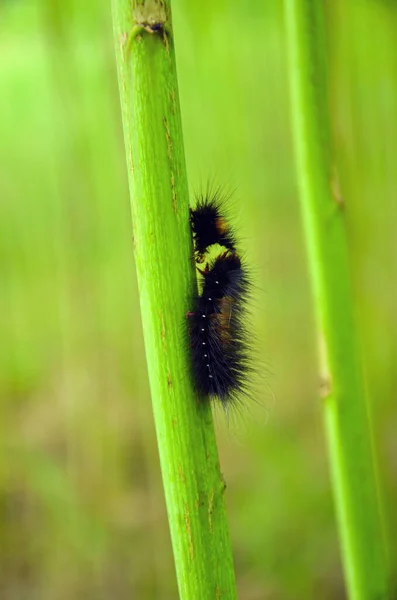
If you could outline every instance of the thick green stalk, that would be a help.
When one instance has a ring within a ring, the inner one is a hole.
[[[194,393],[189,373],[189,358],[186,314],[196,285],[192,260],[191,236],[189,230],[188,193],[175,62],[170,1],[113,0],[113,16],[120,91],[130,188],[136,265],[137,269],[146,352],[159,452],[180,595],[184,599],[234,598],[236,593],[234,571],[224,501],[224,484],[220,473],[210,405],[199,402]]]
[[[388,572],[384,539],[382,527],[365,387],[352,297],[345,223],[345,210],[343,200],[334,192],[330,144],[330,132],[326,83],[325,39],[323,3],[311,0],[285,0],[285,7],[289,53],[289,72],[296,158],[302,210],[315,300],[322,364],[321,375],[325,418],[333,483],[346,580],[350,598],[355,600],[388,598]]]

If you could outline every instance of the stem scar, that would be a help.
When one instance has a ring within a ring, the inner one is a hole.
[[[214,501],[215,493],[213,489],[211,493],[211,495],[210,493],[208,508],[209,528],[211,533],[213,532],[212,515],[213,515],[214,505]]]
[[[167,143],[167,151],[168,157],[170,164],[170,173],[172,193],[172,205],[175,214],[177,211],[177,197],[175,181],[175,177],[173,169],[173,147],[170,129],[169,128],[168,122],[166,117],[164,117],[163,122],[165,130],[165,134]]]
[[[182,465],[180,464],[178,468],[179,476],[182,483],[185,483],[186,481],[184,474]]]
[[[189,543],[189,551],[190,559],[193,560],[194,556],[194,548],[193,544],[191,527],[189,511],[188,505],[186,503],[185,508],[185,522]]]
[[[162,311],[160,309],[159,314],[161,322],[161,336],[163,343],[163,347],[165,351],[166,349],[166,331],[164,319]]]

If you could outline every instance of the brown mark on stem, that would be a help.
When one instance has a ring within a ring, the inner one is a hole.
[[[161,336],[163,343],[163,347],[165,351],[166,349],[166,331],[164,319],[162,311],[160,309],[159,314],[161,322]]]
[[[185,484],[186,480],[184,474],[183,469],[181,464],[179,464],[178,469],[179,476],[182,483]]]
[[[175,115],[177,111],[176,101],[176,97],[175,90],[172,88],[170,92],[171,111],[173,115],[174,114]]]
[[[175,183],[175,177],[173,172],[171,172],[171,180],[172,194],[172,198],[173,198],[172,202],[174,213],[178,212],[177,211],[177,197]]]
[[[173,147],[170,130],[168,124],[166,117],[164,117],[163,122],[165,130],[167,145],[167,151],[168,157],[171,162],[172,159],[173,151]]]
[[[164,117],[163,122],[165,130],[166,139],[167,145],[167,154],[169,159],[170,165],[170,174],[172,194],[172,205],[175,214],[177,211],[177,197],[175,181],[175,177],[173,169],[173,147],[170,129],[166,117]]]
[[[168,388],[171,389],[172,389],[173,385],[172,378],[171,379],[171,374],[168,370],[167,376],[167,380]]]
[[[136,240],[133,229],[132,232],[132,239],[134,254],[136,251]]]
[[[184,515],[187,534],[189,542],[189,551],[190,559],[193,560],[194,556],[194,549],[192,535],[190,519],[189,510],[187,505],[185,505],[185,515]]]
[[[214,505],[214,501],[215,493],[213,489],[209,497],[208,509],[208,513],[209,527],[211,533],[213,532],[212,515],[213,515]]]
[[[169,34],[168,30],[164,27],[163,32],[163,40],[167,56],[170,62],[171,62],[170,46],[169,41]]]

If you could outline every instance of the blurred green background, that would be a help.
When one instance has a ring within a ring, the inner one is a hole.
[[[132,235],[109,3],[90,0],[3,0],[0,4],[0,263],[1,274],[0,413],[0,596],[1,600],[138,599],[169,599],[178,597],[147,380],[132,245]],[[188,172],[192,195],[210,180],[236,190],[233,202],[241,238],[254,267],[258,290],[254,316],[262,357],[270,372],[260,401],[268,410],[255,408],[236,434],[219,414],[216,419],[222,471],[228,485],[226,496],[240,599],[247,600],[341,599],[345,598],[317,386],[313,319],[292,153],[281,1],[173,0],[177,60]],[[328,2],[330,101],[335,147],[335,168],[345,203],[358,322],[363,345],[390,558],[397,564],[397,405],[397,308],[397,208],[395,200],[397,137],[397,15],[394,3],[366,0]]]

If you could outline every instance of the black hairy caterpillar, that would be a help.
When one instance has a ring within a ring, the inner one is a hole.
[[[234,251],[236,242],[235,237],[223,213],[223,203],[220,196],[220,189],[211,194],[209,190],[206,195],[199,198],[195,208],[190,210],[190,223],[193,237],[196,262],[204,262],[206,253],[209,247],[215,244]]]
[[[201,263],[205,261],[208,248],[216,243],[226,249],[214,259],[207,262],[204,269],[196,267],[202,277],[200,283],[201,290],[194,303],[194,310],[188,313],[193,377],[197,391],[201,396],[219,399],[225,408],[238,403],[242,395],[249,396],[249,375],[253,372],[246,317],[246,302],[251,290],[251,283],[246,267],[237,252],[235,235],[223,213],[223,206],[218,193],[200,198],[196,208],[190,210],[190,218],[196,262]]]

